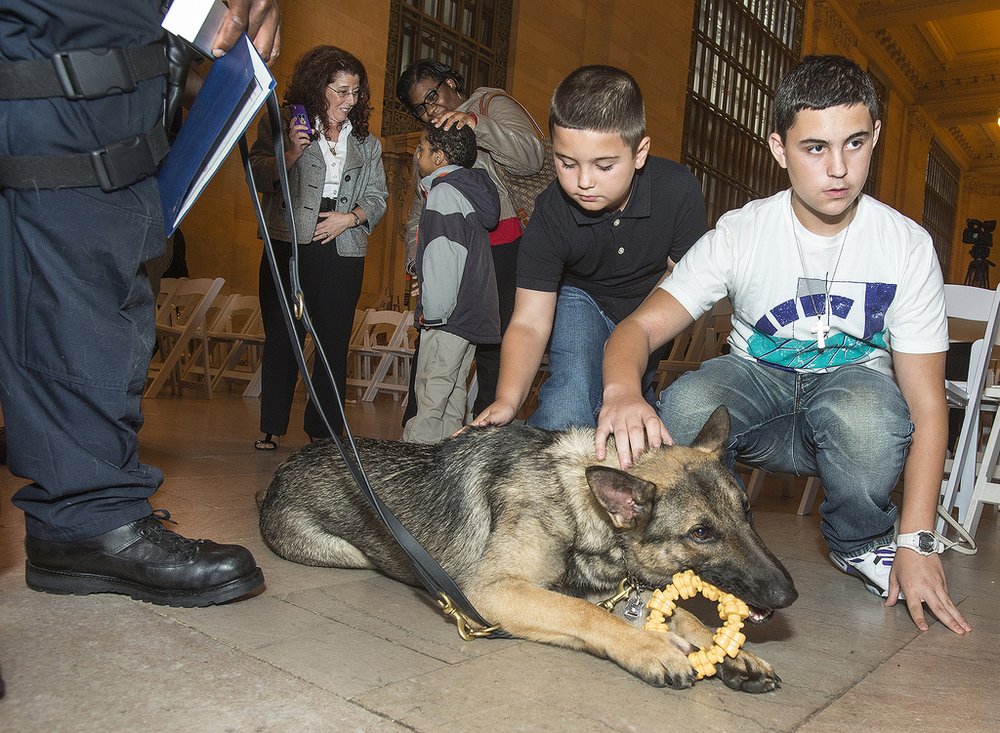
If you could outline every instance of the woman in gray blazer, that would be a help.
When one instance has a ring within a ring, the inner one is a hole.
[[[283,100],[286,129],[284,160],[277,161],[268,116],[262,117],[250,156],[256,181],[261,182],[266,220],[281,272],[287,272],[292,244],[286,217],[286,204],[278,189],[278,163],[283,164],[289,175],[292,213],[295,223],[301,281],[305,303],[332,370],[339,394],[344,395],[348,348],[354,313],[361,291],[368,235],[381,219],[386,209],[387,190],[379,140],[369,132],[370,94],[367,73],[358,58],[335,46],[315,46],[298,60]],[[265,256],[261,258],[259,288],[265,334],[260,428],[265,437],[255,442],[256,449],[271,450],[278,446],[274,438],[286,433],[297,374],[297,363],[279,306],[278,294]],[[319,399],[335,432],[344,428],[324,369],[314,369],[313,378]],[[304,428],[310,439],[330,437],[311,400],[305,411]],[[292,115],[291,105],[303,105],[305,117]],[[304,330],[297,325],[299,342],[304,341]],[[283,291],[288,292],[288,282],[282,282]]]

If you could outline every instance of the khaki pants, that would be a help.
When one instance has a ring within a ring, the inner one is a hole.
[[[417,414],[407,422],[402,435],[403,442],[435,443],[449,436],[462,427],[466,413],[467,381],[475,351],[474,345],[461,337],[435,329],[421,331],[419,352],[416,367],[414,393],[410,398],[416,400]]]

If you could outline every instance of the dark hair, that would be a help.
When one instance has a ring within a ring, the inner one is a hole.
[[[369,133],[370,101],[371,97],[368,79],[364,65],[353,54],[334,46],[322,45],[313,48],[301,56],[296,62],[291,79],[283,98],[283,104],[288,105],[293,103],[302,104],[311,120],[318,116],[322,121],[327,119],[328,104],[324,88],[341,72],[359,76],[360,93],[355,105],[347,116],[352,125],[352,134],[359,140],[364,141]]]
[[[430,78],[437,82],[451,79],[454,83],[456,91],[461,94],[464,88],[464,77],[449,66],[434,59],[424,58],[411,63],[401,74],[396,84],[396,93],[399,100],[410,113],[416,115],[413,105],[409,97],[409,93],[418,82]]]
[[[556,88],[551,101],[549,117],[550,137],[555,126],[578,130],[589,130],[605,133],[617,133],[634,152],[646,134],[646,123],[642,94],[637,82],[628,72],[615,67],[600,65],[582,66],[570,73]]]
[[[838,55],[811,55],[803,58],[801,62],[779,81],[774,99],[774,130],[784,140],[788,129],[793,126],[798,112],[804,109],[821,110],[837,106],[852,106],[863,103],[868,109],[873,122],[880,119],[880,104],[877,92],[870,76],[851,59]]]
[[[438,150],[442,151],[450,164],[459,165],[470,169],[475,163],[478,155],[475,132],[470,126],[458,127],[454,124],[447,130],[442,127],[436,127],[432,124],[426,124],[425,131],[431,150]]]

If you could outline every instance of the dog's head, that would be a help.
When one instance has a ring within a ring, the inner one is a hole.
[[[669,583],[674,573],[690,568],[708,582],[739,597],[761,614],[790,605],[798,596],[791,578],[782,563],[768,550],[749,522],[745,495],[732,472],[721,462],[731,426],[728,412],[723,405],[714,411],[690,447],[671,446],[646,451],[627,473],[608,466],[589,466],[585,473],[593,493],[625,540],[627,568],[643,583],[655,587]]]

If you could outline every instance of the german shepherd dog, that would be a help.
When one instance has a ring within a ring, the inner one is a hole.
[[[721,460],[730,427],[729,414],[722,406],[712,414],[692,446],[647,449],[627,472],[620,470],[612,442],[605,462],[594,459],[594,430],[545,431],[528,427],[472,428],[432,446],[361,438],[357,445],[372,486],[397,517],[457,583],[480,614],[516,637],[582,650],[609,659],[650,684],[678,688],[690,687],[697,675],[685,655],[699,647],[710,648],[713,634],[692,614],[679,607],[670,620],[671,632],[645,631],[590,602],[610,597],[626,576],[649,588],[665,586],[675,573],[690,568],[708,582],[744,600],[752,608],[751,621],[764,620],[773,608],[788,607],[797,597],[791,576],[750,526],[742,488]],[[281,464],[265,495],[259,496],[261,535],[272,550],[285,559],[309,565],[348,568],[373,568],[404,583],[418,584],[407,558],[359,491],[332,443],[308,444]],[[730,688],[765,693],[781,683],[770,664],[743,650],[723,662],[719,675]]]

